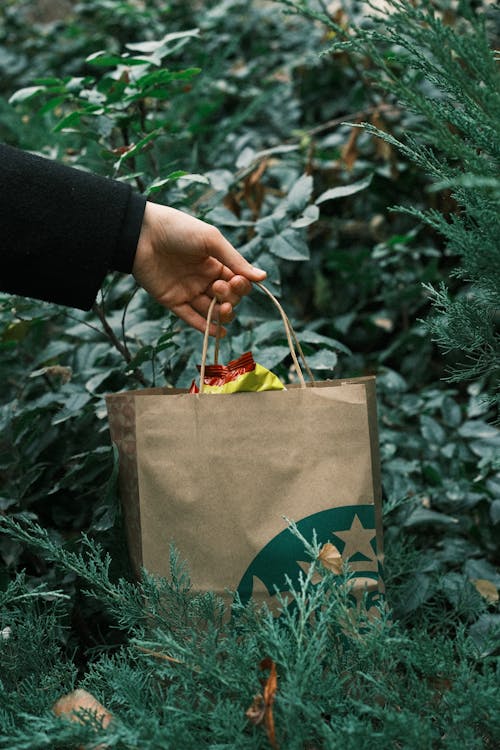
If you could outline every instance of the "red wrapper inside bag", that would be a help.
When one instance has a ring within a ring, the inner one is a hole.
[[[283,384],[273,373],[255,362],[251,352],[246,352],[238,358],[231,361],[226,365],[206,365],[205,370],[203,393],[231,393],[249,391],[284,390]],[[193,380],[189,393],[199,393],[199,388]]]

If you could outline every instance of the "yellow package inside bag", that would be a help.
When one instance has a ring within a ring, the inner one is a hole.
[[[226,365],[207,365],[205,369],[203,393],[221,393],[254,392],[274,390],[285,390],[284,386],[276,375],[254,361],[252,353],[247,352]],[[193,380],[189,393],[199,393],[199,388]]]

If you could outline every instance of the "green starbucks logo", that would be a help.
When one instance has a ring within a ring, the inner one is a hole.
[[[356,589],[360,596],[366,591],[368,608],[380,597],[381,579],[377,554],[374,505],[370,504],[333,508],[310,515],[297,523],[298,530],[305,539],[312,542],[314,530],[318,542],[322,545],[327,544],[334,545],[341,555],[343,560],[348,560],[354,575],[353,598],[356,599]],[[295,585],[298,581],[300,573],[305,570],[310,561],[306,555],[302,542],[291,533],[289,529],[284,529],[265,546],[254,559],[243,576],[236,590],[245,605],[258,590],[272,597],[277,591],[286,592],[290,588],[287,578]]]

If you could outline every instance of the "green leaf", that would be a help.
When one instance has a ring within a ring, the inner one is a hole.
[[[288,228],[281,234],[275,237],[271,242],[269,246],[270,252],[278,257],[291,261],[300,261],[309,260],[310,256],[308,245],[302,236],[298,231]]]
[[[268,369],[271,369],[282,362],[286,357],[290,355],[290,349],[286,346],[270,346],[272,347],[257,348],[254,352],[254,360]]]
[[[393,370],[386,369],[380,373],[378,377],[378,382],[381,387],[393,392],[401,393],[408,390],[408,385],[405,379],[400,374]]]
[[[42,115],[56,108],[65,102],[67,97],[64,95],[59,96],[55,96],[45,103],[38,111],[38,115]]]
[[[286,200],[287,207],[290,212],[296,213],[304,211],[311,197],[313,188],[313,178],[309,175],[302,175],[294,184],[288,194]]]
[[[151,54],[165,48],[170,42],[185,39],[198,37],[200,33],[198,28],[194,28],[186,31],[172,32],[168,33],[159,40],[130,43],[126,45],[128,49],[146,54]]]
[[[481,651],[484,657],[498,650],[500,646],[500,614],[483,614],[478,619],[469,629],[469,633],[476,645]]]
[[[161,131],[159,130],[155,130],[150,133],[131,146],[127,151],[123,153],[115,164],[115,168],[118,169],[124,161],[134,156],[141,151],[147,144],[156,139],[159,135]]]
[[[63,130],[71,127],[80,123],[81,118],[84,113],[81,111],[74,111],[62,118],[56,125],[53,129],[55,133],[59,132]]]
[[[315,200],[315,204],[318,205],[326,201],[345,197],[349,196],[367,188],[371,183],[373,175],[370,175],[368,178],[349,185],[339,186],[328,190],[324,192]]]
[[[66,79],[56,77],[52,76],[46,77],[38,77],[34,80],[34,84],[36,84],[44,87],[48,87],[52,88],[60,86],[64,86]]]
[[[347,334],[350,327],[357,317],[355,312],[351,312],[341,315],[333,317],[333,321],[335,328],[343,334]]]
[[[473,453],[482,459],[481,463],[484,461],[498,461],[500,454],[500,437],[494,438],[477,440],[473,440],[467,445]]]
[[[209,184],[209,179],[205,175],[196,173],[187,173],[179,177],[179,181],[182,186],[186,186],[192,183],[205,184],[203,185]]]
[[[457,449],[457,445],[454,443],[448,443],[441,448],[441,453],[444,457],[449,459],[453,457]]]
[[[91,395],[86,392],[81,392],[79,393],[75,393],[67,399],[63,408],[56,414],[52,420],[52,425],[57,425],[80,414],[83,408],[91,399]]]
[[[328,349],[324,349],[311,355],[306,355],[307,363],[312,370],[333,370],[337,363],[338,358],[336,353]]]
[[[441,408],[444,422],[451,427],[458,427],[462,420],[462,412],[458,403],[450,396],[446,396],[443,401]]]
[[[145,65],[145,59],[135,58],[125,55],[121,55],[108,52],[104,50],[100,50],[90,55],[86,58],[86,62],[89,64],[100,67],[113,67],[121,65],[128,66]]]
[[[427,415],[421,415],[420,420],[420,431],[425,440],[434,445],[439,445],[443,444],[446,438],[446,433],[439,423],[431,417]]]
[[[264,342],[277,337],[284,337],[285,335],[284,325],[281,319],[279,320],[269,320],[259,325],[253,330],[252,335],[253,341],[255,346],[258,346]]]
[[[428,575],[418,574],[411,577],[404,588],[399,602],[399,609],[406,614],[414,611],[420,607],[430,596],[432,592],[430,579]]]
[[[492,523],[496,525],[500,522],[500,499],[496,499],[491,503],[490,510],[490,516]]]
[[[85,388],[93,395],[95,395],[98,388],[114,373],[114,369],[109,368],[97,373],[90,378],[85,382]]]
[[[320,334],[315,331],[308,329],[306,329],[297,334],[301,343],[308,343],[316,345],[322,345],[342,352],[346,354],[351,354],[351,350],[346,346],[337,340],[333,338]]]
[[[458,432],[461,436],[466,438],[485,439],[485,440],[497,438],[500,436],[500,430],[494,426],[487,423],[481,420],[470,420],[463,423],[459,429]]]
[[[154,354],[154,348],[151,344],[147,344],[139,349],[131,360],[128,364],[128,372],[132,372],[134,369],[139,367],[146,362],[151,360]]]
[[[463,603],[465,599],[474,608],[480,605],[480,601],[478,593],[464,575],[456,572],[448,572],[440,581],[442,590],[448,600],[453,606],[459,608]]]
[[[9,104],[15,104],[26,101],[30,99],[40,92],[46,90],[46,87],[40,85],[38,86],[33,86],[27,87],[20,89],[13,94],[8,100]]]
[[[282,232],[285,216],[274,213],[258,220],[255,226],[257,233],[264,238],[268,238],[277,236]]]
[[[412,528],[424,525],[429,525],[452,526],[458,524],[458,519],[448,515],[422,507],[417,507],[404,522],[403,525],[407,528]]]
[[[146,190],[146,195],[149,195],[159,191],[164,187],[170,183],[177,180],[182,177],[188,174],[188,173],[182,170],[177,170],[170,173],[164,178],[158,178],[149,184]]]
[[[309,204],[306,208],[301,216],[290,225],[293,228],[304,228],[317,221],[319,217],[319,208],[313,204]]]
[[[466,561],[465,566],[465,572],[471,580],[478,579],[484,579],[490,581],[496,585],[497,587],[500,586],[500,574],[494,565],[484,558],[478,559],[473,558]]]

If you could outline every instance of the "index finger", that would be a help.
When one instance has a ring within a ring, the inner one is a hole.
[[[207,246],[207,252],[218,260],[234,274],[243,276],[251,281],[263,281],[267,276],[266,272],[250,264],[231,244],[223,235],[220,231],[214,228],[214,232],[211,236],[211,241],[209,246]]]

